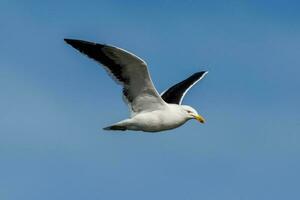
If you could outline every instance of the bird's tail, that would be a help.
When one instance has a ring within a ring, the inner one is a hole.
[[[113,125],[103,128],[103,130],[114,131],[118,130],[119,131],[123,131],[127,130],[126,126],[118,125]]]

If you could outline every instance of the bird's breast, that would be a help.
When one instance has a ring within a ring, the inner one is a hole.
[[[159,131],[172,129],[177,127],[183,124],[187,121],[180,113],[174,112],[168,112],[161,110],[157,110],[159,111],[155,111],[144,113],[142,113],[137,115],[132,119],[135,124],[135,126],[139,129],[144,131],[153,132]]]

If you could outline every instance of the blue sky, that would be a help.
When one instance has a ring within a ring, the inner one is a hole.
[[[0,198],[4,200],[34,199],[150,199],[261,200],[299,199],[300,137],[299,90],[300,56],[300,3],[296,1],[169,1],[83,1],[15,1],[1,0],[0,5],[0,111]],[[143,134],[132,132],[111,134],[102,131],[102,127],[127,117],[127,109],[121,98],[120,89],[96,63],[79,54],[63,42],[63,38],[75,38],[116,45],[131,51],[147,61],[155,86],[161,91],[197,71],[209,70],[209,74],[189,92],[184,101],[198,110],[208,121],[203,125],[192,120],[178,129],[159,134]]]

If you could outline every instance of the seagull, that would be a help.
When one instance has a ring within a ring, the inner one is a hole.
[[[203,71],[195,73],[186,79],[176,84],[163,92],[164,93],[159,94],[154,86],[149,73],[146,62],[137,56],[130,52],[115,46],[108,45],[73,39],[64,39],[64,41],[82,53],[100,63],[108,73],[116,82],[122,86],[123,98],[127,104],[131,112],[131,116],[127,119],[121,121],[104,128],[104,130],[114,130],[123,131],[128,130],[150,132],[156,132],[168,130],[176,128],[182,125],[190,119],[197,119],[201,124],[205,122],[204,118],[198,114],[196,110],[190,106],[186,105],[182,105],[182,101],[188,90],[204,77],[209,72]]]

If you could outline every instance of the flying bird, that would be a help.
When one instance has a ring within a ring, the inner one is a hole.
[[[95,43],[81,40],[69,39],[64,39],[65,42],[84,54],[103,65],[107,72],[116,82],[122,86],[123,90],[123,98],[129,107],[131,112],[131,117],[104,128],[104,130],[118,130],[122,131],[129,130],[149,132],[157,132],[176,128],[182,125],[190,119],[195,119],[202,123],[205,122],[204,118],[198,114],[196,110],[190,106],[186,105],[182,105],[182,101],[188,90],[204,77],[209,72],[203,71],[195,73],[186,79],[178,83],[166,90],[161,94],[159,94],[154,86],[149,73],[146,62],[137,56],[121,48],[109,45]]]

